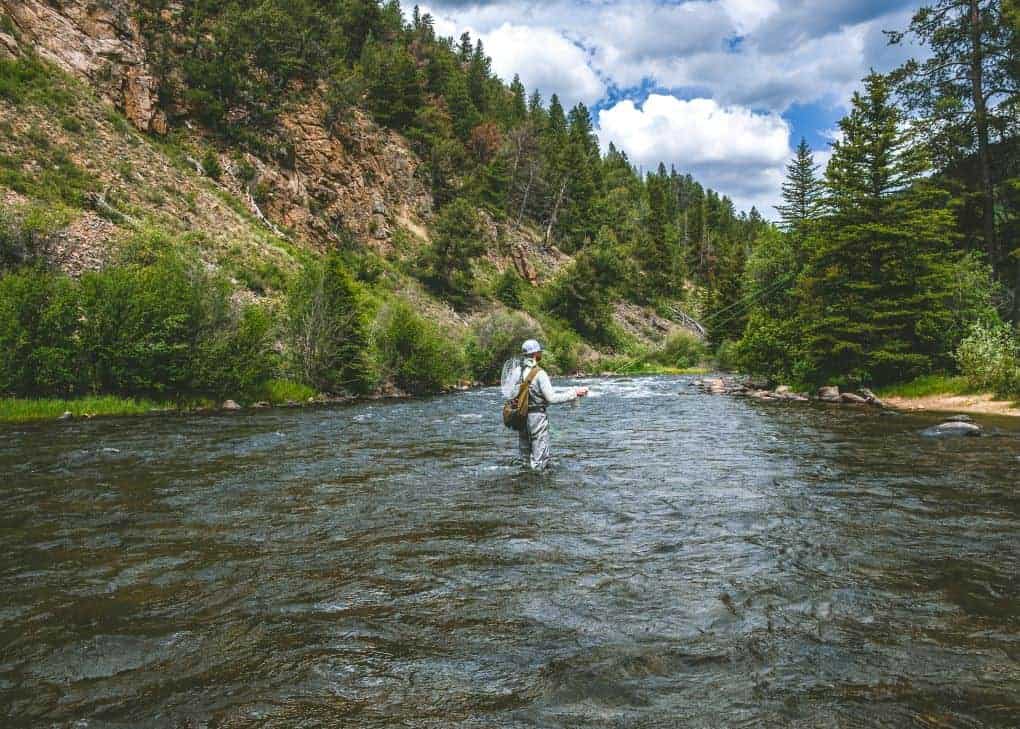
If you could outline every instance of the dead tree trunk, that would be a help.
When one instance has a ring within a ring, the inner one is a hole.
[[[516,221],[516,227],[519,228],[522,220],[525,213],[527,204],[534,178],[535,170],[534,164],[531,164],[529,172],[529,179],[523,195],[521,206]]]
[[[974,109],[978,148],[978,158],[982,190],[983,216],[983,228],[986,248],[990,263],[997,271],[1001,265],[996,237],[994,213],[994,188],[992,180],[987,109],[984,88],[984,53],[982,31],[982,21],[979,0],[969,0],[971,53],[970,66],[971,90]]]
[[[555,201],[546,230],[544,241],[547,245],[551,239],[552,231],[556,222],[558,214],[566,189],[568,178],[564,177]]]

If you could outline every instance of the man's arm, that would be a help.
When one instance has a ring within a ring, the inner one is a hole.
[[[543,370],[537,376],[537,383],[544,399],[549,404],[556,404],[568,402],[587,394],[587,388],[569,388],[558,390],[552,387],[551,381],[547,373]]]

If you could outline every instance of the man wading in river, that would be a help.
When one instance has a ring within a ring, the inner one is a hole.
[[[546,411],[548,405],[569,402],[588,394],[588,389],[584,387],[558,390],[553,388],[548,374],[538,366],[542,356],[540,343],[534,339],[525,341],[522,347],[523,358],[518,367],[513,380],[513,387],[518,390],[523,383],[528,382],[528,394],[527,417],[518,426],[520,454],[523,460],[534,470],[543,470],[549,465],[550,455],[550,445],[549,426]]]

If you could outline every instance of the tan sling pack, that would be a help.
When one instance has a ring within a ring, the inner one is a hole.
[[[527,427],[527,417],[530,395],[530,386],[540,371],[539,367],[535,364],[521,383],[516,397],[505,402],[502,411],[503,422],[506,427],[520,431]]]

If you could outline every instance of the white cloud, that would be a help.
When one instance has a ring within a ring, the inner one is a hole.
[[[764,215],[770,215],[776,201],[785,166],[792,153],[789,145],[790,129],[786,121],[776,114],[751,112],[747,107],[721,106],[712,99],[702,98],[686,101],[667,95],[653,94],[639,107],[629,100],[622,101],[599,113],[600,140],[606,147],[610,141],[627,153],[631,161],[646,168],[653,168],[661,161],[693,174],[702,183],[730,196],[740,209],[756,205]]]
[[[720,0],[720,4],[726,11],[732,20],[738,32],[742,34],[752,32],[764,21],[777,13],[780,9],[779,3],[775,0]]]
[[[607,88],[634,89],[651,85],[680,96],[713,99],[728,121],[736,118],[738,107],[764,112],[753,117],[773,121],[797,104],[835,110],[842,109],[869,69],[888,71],[919,50],[913,47],[889,47],[882,30],[904,28],[921,0],[847,0],[832,3],[804,0],[549,0],[539,3],[505,0],[436,0],[432,9],[439,33],[456,37],[465,29],[483,40],[497,73],[507,81],[518,72],[529,91],[539,88],[546,99],[555,91],[567,109],[579,100],[589,103],[605,98]],[[738,189],[727,186],[731,167],[702,160],[698,169],[677,158],[669,140],[642,139],[643,132],[636,130],[627,137],[635,149],[642,144],[642,165],[673,161],[697,174],[699,169],[716,176],[705,182],[739,200],[764,200],[778,195],[780,179],[771,165],[749,165],[733,176]],[[636,109],[640,123],[649,124],[648,114],[659,102]],[[773,148],[772,138],[749,141]],[[811,137],[818,129],[794,129]],[[626,108],[619,105],[607,111],[621,114]],[[746,123],[744,132],[764,130]]]
[[[591,106],[606,94],[606,86],[589,65],[586,52],[558,32],[546,28],[505,24],[483,35],[485,50],[492,58],[494,72],[508,82],[516,72],[519,76],[528,90],[540,89],[547,100],[552,93],[558,94],[567,109],[579,100]]]

